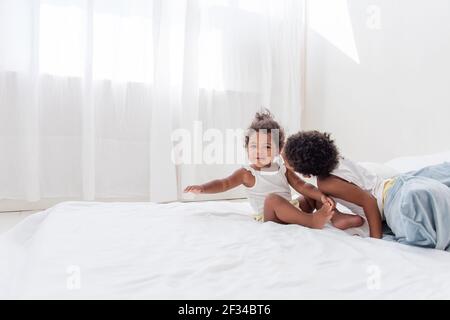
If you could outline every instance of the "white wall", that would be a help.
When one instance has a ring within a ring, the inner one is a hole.
[[[317,16],[330,10],[322,0],[309,0],[307,51],[306,70],[306,106],[303,118],[303,128],[332,132],[342,153],[358,161],[384,161],[397,156],[425,154],[450,150],[450,1],[446,0],[348,0],[347,5],[360,64],[352,58],[351,47],[347,41],[349,32],[345,30],[345,15],[342,8],[333,8],[335,18],[323,20],[327,15]],[[320,30],[317,19],[329,25]],[[321,7],[311,4],[312,1],[321,1]],[[327,29],[335,32],[329,37],[325,34]],[[345,9],[346,0],[340,2]]]

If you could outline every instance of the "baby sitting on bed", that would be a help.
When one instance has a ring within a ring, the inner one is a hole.
[[[342,230],[363,225],[362,217],[342,213],[336,210],[334,201],[312,185],[305,182],[295,173],[286,167],[280,154],[285,142],[285,136],[283,128],[276,122],[268,110],[261,113],[257,113],[245,137],[245,146],[250,164],[241,168],[225,179],[216,180],[200,185],[187,186],[184,192],[201,193],[206,193],[210,194],[224,192],[241,185],[246,187],[247,195],[251,205],[256,214],[254,219],[264,222],[271,221],[283,224],[296,224],[311,228],[320,229],[330,220],[334,226]],[[293,201],[290,186],[291,185],[301,196]],[[273,206],[273,201],[278,201],[277,206]]]

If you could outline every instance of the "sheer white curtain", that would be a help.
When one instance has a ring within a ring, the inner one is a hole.
[[[177,127],[192,130],[194,121],[200,121],[204,129],[213,128],[220,130],[246,127],[254,114],[261,106],[268,106],[290,132],[299,128],[301,107],[303,23],[303,1],[289,0],[0,0],[0,199],[17,199],[31,201],[50,198],[93,200],[111,198],[168,201],[182,199],[181,190],[186,183],[195,183],[227,173],[239,164],[217,165],[175,165],[171,156],[173,144],[171,135]]]

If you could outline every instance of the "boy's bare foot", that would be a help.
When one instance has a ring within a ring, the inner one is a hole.
[[[330,204],[326,203],[320,208],[320,209],[313,213],[312,218],[312,228],[318,229],[322,229],[325,225],[327,223],[331,220],[335,212]]]
[[[351,228],[361,227],[364,223],[364,219],[358,215],[349,214],[345,214],[340,212],[336,212],[331,220],[333,226],[339,229],[344,230]]]

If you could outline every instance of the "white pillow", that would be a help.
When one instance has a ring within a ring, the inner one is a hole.
[[[375,174],[383,179],[386,179],[391,178],[400,174],[401,174],[401,172],[388,165],[380,163],[368,162],[360,162],[359,164],[370,171],[371,172],[375,173]]]
[[[445,162],[450,162],[450,151],[434,154],[422,156],[399,157],[391,160],[384,164],[387,165],[403,173],[411,171],[419,170],[425,167],[438,164]]]

